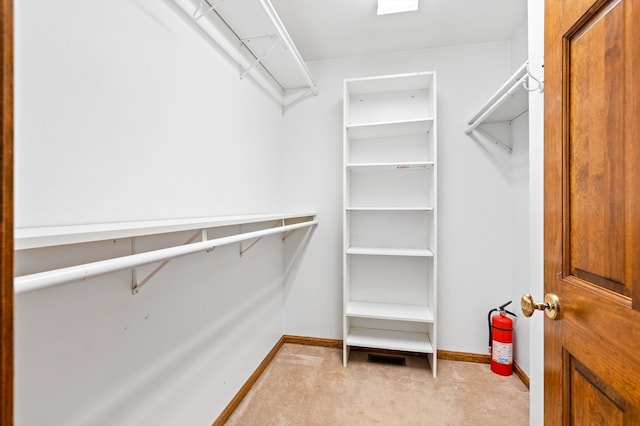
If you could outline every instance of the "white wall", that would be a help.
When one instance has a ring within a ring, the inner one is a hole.
[[[285,327],[286,333],[342,339],[341,233],[342,185],[342,81],[346,78],[434,70],[438,72],[439,274],[438,295],[439,347],[443,349],[486,354],[488,335],[486,317],[489,310],[512,298],[512,260],[513,158],[496,146],[477,143],[464,134],[466,122],[503,83],[511,73],[511,44],[502,42],[312,62],[308,66],[318,83],[320,95],[292,109],[285,118],[285,163],[289,200],[318,212],[321,224],[309,246],[295,286],[287,293]]]
[[[528,20],[524,20],[518,27],[515,33],[510,40],[511,44],[511,67],[514,72],[526,61],[528,60]]]
[[[526,374],[530,376],[530,361],[529,357],[530,341],[530,321],[522,315],[520,305],[522,295],[530,292],[529,255],[529,155],[529,113],[526,113],[512,122],[513,142],[513,150],[511,158],[513,168],[512,187],[513,206],[512,211],[512,262],[511,295],[510,299],[514,302],[507,308],[517,315],[514,324],[514,360]]]
[[[280,160],[282,122],[279,108],[246,80],[239,80],[237,66],[226,60],[183,21],[172,1],[89,1],[57,0],[49,1],[25,0],[16,2],[16,223],[18,227],[174,217],[187,217],[277,210],[281,207]]]
[[[513,199],[512,214],[512,267],[511,288],[512,294],[510,298],[513,302],[508,308],[517,315],[514,325],[514,360],[526,374],[530,375],[529,345],[530,341],[530,322],[521,315],[520,300],[523,294],[529,293],[529,175],[529,113],[527,112],[513,121],[511,126],[513,151],[509,161],[513,171],[512,180],[512,195]],[[525,19],[511,40],[512,54],[512,71],[518,69],[528,58],[528,23]]]
[[[538,298],[542,298],[544,293],[543,276],[543,190],[544,183],[543,170],[544,125],[543,120],[543,93],[533,92],[529,99],[529,141],[529,224],[530,264],[529,271],[530,275],[529,288],[531,294]],[[528,319],[530,326],[530,425],[542,425],[544,417],[544,385],[543,381],[544,365],[543,315],[535,315]],[[528,0],[529,51],[531,70],[537,76],[543,76],[544,52],[544,0]]]
[[[279,211],[283,207],[281,162],[283,122],[279,108],[248,81],[239,79],[237,69],[181,19],[169,1],[128,1],[22,0],[15,2],[16,130],[16,225],[20,227]],[[172,261],[135,296],[131,295],[131,275],[127,271],[16,297],[15,374],[16,425],[142,425],[211,424],[283,333],[283,263],[287,262],[278,237],[264,239],[242,258],[234,245]],[[32,250],[17,253],[17,275],[130,253],[128,239],[54,249]],[[182,234],[138,239],[139,251],[184,242],[190,235]],[[221,234],[237,231],[223,228]]]

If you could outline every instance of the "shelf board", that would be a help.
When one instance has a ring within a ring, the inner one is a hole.
[[[346,128],[350,137],[356,139],[372,138],[392,136],[400,136],[420,134],[425,134],[429,132],[434,120],[432,117],[420,119],[399,121],[362,123],[347,125]]]
[[[315,217],[315,213],[281,213],[279,214],[258,214],[178,219],[126,222],[119,222],[50,227],[16,228],[14,232],[14,245],[16,250],[73,244],[167,233],[212,228],[226,226],[279,220],[298,219],[310,217]]]
[[[419,72],[415,73],[411,73],[348,79],[345,82],[350,95],[359,94],[371,94],[389,92],[397,92],[413,90],[432,90],[435,72]]]
[[[310,93],[317,94],[318,90],[305,62],[272,5],[270,1],[229,1],[210,3],[186,0],[176,0],[177,6],[192,19],[188,19],[188,24],[195,30],[228,54],[231,60],[238,65],[239,73],[246,73],[285,109],[290,108],[299,99],[287,94],[293,91],[298,92],[302,89],[307,89]],[[198,3],[200,6],[194,11]]]
[[[400,304],[380,303],[353,301],[347,302],[346,315],[350,317],[372,318],[379,319],[431,323],[434,322],[434,316],[432,310],[426,306]]]
[[[398,162],[382,163],[384,162],[376,163],[349,163],[345,166],[350,170],[398,170],[402,171],[407,170],[425,170],[434,166],[434,161],[418,161],[416,162]]]
[[[482,123],[508,122],[518,117],[528,109],[529,92],[523,86],[520,80],[527,75],[528,60],[498,89],[498,90],[483,106],[468,122],[470,126],[482,118]],[[493,111],[486,115],[489,110]]]
[[[428,207],[418,206],[416,207],[347,207],[346,210],[349,211],[391,211],[389,212],[398,211],[423,211],[427,212],[435,210],[433,207]]]
[[[367,328],[351,327],[346,338],[346,346],[354,346],[383,349],[425,353],[435,353],[427,333],[407,332],[403,331],[372,329]]]
[[[432,251],[428,249],[397,248],[383,248],[361,247],[349,247],[346,251],[347,254],[356,255],[366,255],[389,256],[425,257],[433,257],[434,255]]]
[[[510,122],[519,117],[528,110],[529,92],[522,87],[511,96],[507,97],[506,101],[497,108],[483,121],[487,124]]]

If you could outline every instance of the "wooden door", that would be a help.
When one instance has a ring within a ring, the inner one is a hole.
[[[640,30],[640,0],[546,0],[545,13],[545,268],[544,272],[545,292],[559,295],[562,314],[558,320],[545,319],[545,425],[640,425]]]
[[[0,7],[0,31],[2,35],[2,40],[0,44],[1,86],[1,106],[0,116],[2,121],[1,125],[0,150],[0,180],[1,184],[0,193],[0,247],[1,251],[0,266],[0,425],[12,425],[13,401],[13,271],[13,10],[11,0],[1,0]]]

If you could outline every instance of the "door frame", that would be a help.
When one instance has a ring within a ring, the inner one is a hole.
[[[0,247],[1,251],[0,266],[0,366],[0,424],[7,425],[13,425],[13,410],[14,370],[13,353],[14,349],[13,336],[14,293],[13,288],[14,262],[13,239],[13,208],[13,88],[13,0],[0,0],[0,30],[2,34],[2,43],[0,43],[0,55],[2,90],[0,115],[2,132],[0,139],[0,178],[2,182],[0,193],[1,212],[0,217]]]

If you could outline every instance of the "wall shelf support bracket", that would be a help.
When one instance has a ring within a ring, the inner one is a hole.
[[[312,88],[308,87],[302,88],[296,88],[286,89],[284,92],[285,97],[285,101],[282,106],[282,115],[291,108],[297,104],[313,96],[318,95]]]
[[[192,17],[196,21],[215,10],[218,5],[225,0],[215,0],[211,1],[205,0],[201,0],[199,6],[194,11]],[[205,6],[206,3],[206,8]]]
[[[281,42],[277,34],[273,34],[257,38],[264,38],[277,39],[266,50],[263,54],[255,58],[251,64],[245,69],[240,68],[240,79],[243,79],[257,64],[261,64],[263,59],[274,49],[281,44]],[[253,54],[247,43],[250,43],[252,39],[243,39],[239,41],[241,50],[243,46]]]
[[[294,231],[286,231],[283,234],[282,239],[283,243],[293,232]],[[283,218],[282,223],[281,227],[286,225],[286,222]]]
[[[260,236],[255,239],[245,248],[243,248],[242,243],[243,242],[239,242],[239,252],[240,258],[264,237]],[[275,228],[279,226],[280,222],[275,222],[273,226],[271,226],[271,228]],[[241,229],[242,225],[239,225],[239,233],[242,234],[242,230]],[[284,221],[283,219],[281,226],[284,226]]]
[[[132,268],[132,294],[137,295],[139,291],[144,285],[150,281],[153,276],[154,276],[169,263],[173,259],[168,259],[163,261],[141,281],[138,283],[137,274],[137,268]],[[185,245],[189,244],[197,239],[199,234],[203,240],[201,241],[206,241],[206,230],[203,229],[196,232],[185,242],[182,244]],[[132,236],[131,241],[131,255],[136,254],[135,247],[135,242],[136,238]]]
[[[479,126],[477,126],[474,130],[480,133],[485,137],[503,149],[512,154],[513,149],[512,146],[506,144],[498,138],[494,136],[484,129]],[[511,122],[508,122],[509,126],[509,141],[511,145],[513,144],[512,135]]]

